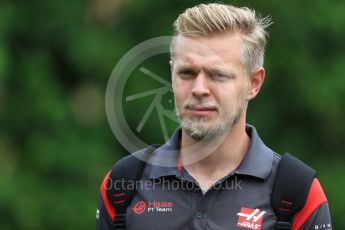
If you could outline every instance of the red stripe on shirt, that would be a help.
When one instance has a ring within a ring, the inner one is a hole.
[[[304,206],[301,210],[296,213],[292,226],[292,229],[295,230],[301,229],[301,228],[312,214],[319,206],[325,202],[327,202],[327,199],[319,182],[317,178],[315,178],[312,183],[306,202]]]
[[[101,195],[103,202],[104,205],[107,213],[109,217],[113,222],[115,218],[115,209],[110,202],[107,197],[107,193],[106,195],[107,189],[107,184],[109,179],[110,173],[111,172],[108,172],[103,181],[100,188]]]
[[[177,165],[178,172],[181,172],[182,168],[182,161],[180,157],[179,157]]]

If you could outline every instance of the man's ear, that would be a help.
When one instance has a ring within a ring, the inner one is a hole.
[[[265,69],[262,67],[259,68],[253,72],[249,78],[249,87],[248,92],[247,99],[250,100],[256,97],[256,96],[259,92],[264,81],[265,75]]]

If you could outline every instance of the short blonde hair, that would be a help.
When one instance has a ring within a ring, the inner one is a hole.
[[[263,66],[265,48],[267,41],[268,33],[265,29],[272,24],[270,17],[266,17],[262,18],[255,13],[255,11],[245,7],[240,8],[219,3],[212,3],[210,4],[201,4],[188,9],[180,15],[174,23],[175,35],[192,36],[206,36],[229,31],[238,31],[243,34],[243,42],[244,46],[242,47],[241,60],[245,66],[249,74],[256,68]],[[171,45],[171,52],[173,56],[173,48],[174,38]]]

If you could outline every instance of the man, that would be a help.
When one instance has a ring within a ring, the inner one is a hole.
[[[166,144],[154,150],[141,176],[141,181],[155,183],[153,187],[138,188],[126,211],[126,229],[275,229],[276,217],[271,201],[272,189],[281,157],[264,145],[253,126],[246,125],[246,112],[249,101],[256,97],[263,83],[265,75],[263,63],[267,34],[266,29],[271,23],[269,18],[258,18],[254,10],[215,3],[213,4],[202,4],[188,9],[178,17],[175,23],[175,35],[171,44],[171,61],[172,83],[177,114],[181,125]],[[306,202],[301,210],[294,215],[291,229],[332,229],[327,200],[317,179],[313,179]],[[116,211],[106,195],[105,190],[109,184],[109,173],[101,186],[101,200],[99,206],[98,229],[112,229],[109,225],[116,217]],[[169,164],[163,164],[164,159],[170,159]],[[174,188],[171,183],[178,183]],[[186,183],[193,186],[182,186]]]

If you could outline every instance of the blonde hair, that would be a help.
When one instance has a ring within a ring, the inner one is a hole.
[[[213,3],[209,4],[201,4],[188,9],[180,15],[174,23],[175,35],[192,36],[206,36],[229,31],[239,31],[243,36],[243,45],[241,55],[241,61],[245,66],[249,74],[256,68],[263,66],[265,46],[267,42],[268,33],[267,33],[266,28],[272,24],[270,17],[262,18],[255,13],[255,11],[245,7],[240,8],[219,3]],[[173,48],[174,38],[171,44],[171,52],[173,57]]]

